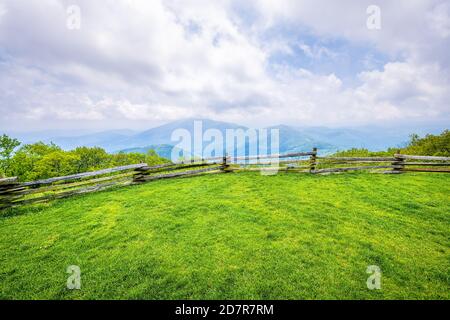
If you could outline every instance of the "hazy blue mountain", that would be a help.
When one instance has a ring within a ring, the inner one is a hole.
[[[133,136],[136,132],[129,130],[109,130],[111,131],[106,131],[95,133],[78,136],[54,136],[50,138],[44,139],[45,142],[53,142],[64,149],[68,150],[73,149],[79,146],[96,147],[96,146],[101,147],[110,152],[114,150],[121,149],[127,146],[126,140],[131,136]]]
[[[246,130],[246,127],[230,123],[216,121],[205,119],[187,119],[169,123],[155,128],[150,129],[130,137],[124,141],[129,147],[119,151],[122,152],[142,152],[146,153],[148,150],[153,149],[161,156],[170,159],[173,147],[179,142],[171,140],[172,134],[176,129],[186,129],[191,135],[191,139],[194,139],[194,121],[201,121],[202,133],[209,129],[214,129],[219,130],[224,137],[227,129],[238,129],[240,128]],[[181,152],[181,149],[177,151]]]
[[[284,125],[277,126],[271,127],[268,129],[278,129],[280,137],[280,150],[282,153],[293,152],[304,152],[311,151],[314,147],[318,148],[319,152],[322,154],[329,154],[335,152],[339,147],[329,141],[314,136],[300,130],[296,128]]]
[[[401,131],[397,129],[383,128],[376,127],[372,128],[367,127],[355,129],[351,128],[342,128],[310,127],[308,128],[298,128],[297,130],[303,134],[307,135],[317,141],[332,144],[340,150],[355,148],[366,148],[375,151],[380,150],[384,150],[390,147],[399,147],[404,145],[408,141],[408,137],[411,132],[409,130]]]
[[[145,145],[144,146],[128,148],[121,150],[121,152],[146,152],[150,149],[154,149],[161,156],[166,157],[170,156],[172,150],[167,146],[173,146],[174,142],[169,139],[173,131],[181,128],[190,131],[192,138],[194,135],[194,122],[191,118],[190,120],[179,121],[149,130],[135,136],[129,137],[128,145]],[[280,153],[310,151],[316,146],[322,154],[328,154],[336,151],[338,147],[326,142],[321,141],[314,139],[299,131],[298,129],[283,125],[267,128],[269,133],[271,129],[278,129],[280,136]],[[209,129],[216,129],[220,131],[225,138],[226,133],[226,129],[240,129],[247,130],[247,127],[222,122],[207,120],[202,120],[203,128],[203,132]],[[237,144],[234,151],[236,155],[242,155],[249,152],[249,144],[256,141],[245,140],[245,146]],[[153,144],[144,144],[149,142],[156,142]],[[204,143],[204,147],[208,144],[209,143]],[[268,148],[271,147],[269,142]]]
[[[91,132],[75,130],[50,130],[38,131],[22,132],[8,131],[2,132],[0,128],[0,134],[6,133],[10,136],[20,140],[23,143],[34,143],[38,141],[42,141],[47,142],[51,141],[53,137],[73,137],[85,135],[89,135]]]
[[[75,131],[66,132],[52,131],[23,133],[19,134],[9,133],[11,136],[19,138],[22,142],[29,143],[38,141],[53,142],[67,150],[82,146],[96,146],[104,148],[109,152],[146,152],[150,149],[155,149],[158,154],[164,157],[170,157],[173,148],[177,141],[171,141],[171,135],[177,129],[187,129],[194,137],[194,118],[172,122],[140,132],[128,130],[113,130],[94,133]],[[370,150],[381,150],[390,147],[397,147],[405,144],[410,133],[414,132],[423,133],[413,129],[411,130],[406,127],[385,128],[375,127],[353,128],[299,127],[295,127],[283,125],[277,125],[266,129],[278,129],[280,134],[280,152],[309,151],[316,146],[321,154],[329,154],[339,150],[354,148],[366,148]],[[201,119],[203,132],[209,129],[218,129],[225,136],[226,129],[248,129],[244,126],[205,119]],[[249,143],[255,141],[245,141],[245,147],[248,151]],[[436,134],[437,132],[427,131]]]
[[[194,123],[195,119],[188,119],[173,122],[151,129],[130,137],[126,141],[130,147],[140,147],[152,145],[169,144],[177,144],[171,140],[171,136],[174,131],[178,129],[187,129],[193,138],[194,132]],[[230,129],[245,128],[245,127],[234,124],[204,119],[200,119],[202,122],[203,131],[210,129],[219,129],[224,135],[226,129]]]

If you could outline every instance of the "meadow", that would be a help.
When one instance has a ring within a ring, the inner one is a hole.
[[[410,173],[399,175],[352,173],[323,176],[306,174],[283,173],[273,176],[263,176],[256,172],[245,172],[158,181],[61,200],[39,205],[0,211],[0,299],[450,299],[450,185],[447,174]],[[369,290],[365,282],[370,275],[365,272],[369,265],[379,266],[382,272],[381,290]],[[68,275],[65,271],[70,264],[81,268],[81,290],[69,290],[66,286]]]

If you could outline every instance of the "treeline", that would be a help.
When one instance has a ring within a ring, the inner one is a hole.
[[[152,150],[148,150],[147,154],[137,153],[127,153],[109,154],[104,149],[96,147],[79,147],[70,151],[66,151],[53,143],[47,144],[40,142],[22,145],[20,141],[3,134],[0,138],[0,177],[17,177],[22,181],[30,181],[91,171],[125,165],[141,163],[146,163],[150,165],[158,164],[167,162],[168,160],[160,157]]]
[[[364,157],[377,156],[391,156],[396,153],[399,152],[403,154],[418,155],[441,156],[450,156],[450,130],[445,130],[439,135],[435,135],[429,134],[422,138],[416,134],[412,134],[409,141],[404,148],[390,148],[384,151],[370,151],[366,149],[362,149],[354,148],[349,150],[336,152],[333,156],[347,157],[358,156]]]
[[[104,149],[96,147],[79,147],[68,152],[53,143],[47,144],[40,142],[29,144],[22,144],[18,140],[3,134],[0,138],[0,177],[17,177],[22,181],[29,181],[73,174],[132,164],[145,163],[152,165],[164,163],[169,160],[159,157],[154,150],[149,150],[146,154],[140,153],[127,153],[109,154]],[[439,135],[433,135],[429,134],[424,137],[420,137],[416,134],[410,135],[410,141],[402,148],[390,148],[384,151],[372,151],[354,148],[349,150],[336,152],[333,156],[347,157],[358,156],[366,157],[375,156],[391,156],[398,152],[405,154],[440,156],[450,156],[450,131],[446,130]]]

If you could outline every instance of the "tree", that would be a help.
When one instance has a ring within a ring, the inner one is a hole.
[[[36,177],[42,178],[36,173],[36,164],[45,156],[54,152],[63,151],[59,147],[52,143],[50,144],[46,144],[42,142],[38,142],[36,143],[23,145],[14,155],[14,156],[11,160],[11,164],[9,170],[9,176],[17,176],[20,180],[24,181],[28,181],[33,179]]]
[[[407,154],[419,155],[440,156],[450,156],[450,130],[445,130],[439,135],[435,135],[429,134],[422,138],[421,138],[416,134],[410,135],[410,141],[407,146],[407,147],[402,150],[402,153]]]
[[[86,147],[78,147],[70,153],[72,153],[79,158],[76,165],[76,169],[77,173],[85,172],[95,170],[109,166],[111,162],[111,156],[104,149],[96,147],[92,148]]]
[[[443,131],[440,135],[436,135],[428,134],[422,138],[417,134],[410,134],[410,139],[406,146],[406,147],[400,149],[400,153],[414,155],[443,156],[447,157],[450,156],[450,132],[448,129]],[[397,152],[399,148],[389,148],[385,151],[378,151],[374,152],[367,149],[361,149],[353,148],[353,149],[336,152],[333,156],[338,157],[361,157],[384,156],[391,156]]]
[[[65,151],[53,143],[47,144],[40,142],[23,145],[11,157],[11,152],[7,154],[9,161],[8,171],[4,173],[9,176],[15,176],[19,177],[20,181],[29,181],[92,171],[119,166],[140,163],[154,164],[166,162],[168,161],[160,157],[152,150],[147,154],[138,153],[124,154],[108,154],[104,149],[96,147],[79,147],[71,151]],[[8,147],[15,144],[8,143]]]
[[[146,163],[151,166],[152,165],[162,164],[168,162],[168,160],[161,157],[157,154],[155,150],[151,149],[150,149],[145,156],[145,163]]]
[[[31,180],[43,179],[48,178],[67,175],[75,173],[77,165],[80,159],[79,157],[69,152],[67,152],[60,150],[62,151],[57,151],[47,154],[37,161],[32,172],[30,176],[29,176]]]
[[[3,134],[0,138],[0,169],[1,173],[0,174],[4,175],[8,174],[9,169],[12,156],[15,149],[17,147],[21,144],[17,139],[13,138],[11,138],[5,134]]]

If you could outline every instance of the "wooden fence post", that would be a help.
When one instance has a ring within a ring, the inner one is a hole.
[[[230,167],[229,162],[230,162],[228,158],[229,158],[227,154],[223,156],[222,166],[221,170],[225,173],[230,172],[229,167]]]
[[[402,156],[401,158],[400,150],[397,150],[397,154],[394,155],[395,161],[391,163],[393,165],[397,167],[392,169],[392,173],[399,174],[404,173],[403,168],[404,170],[405,164],[405,160]]]
[[[316,166],[317,154],[317,148],[313,148],[313,153],[310,157],[310,173],[315,173]]]
[[[0,209],[7,208],[11,206],[12,206],[12,202],[19,199],[23,197],[19,192],[23,189],[20,185],[17,177],[11,177],[13,178],[8,178],[0,179]]]
[[[138,169],[134,169],[133,174],[133,183],[141,183],[143,182],[142,178],[143,179],[145,175],[144,172]]]

